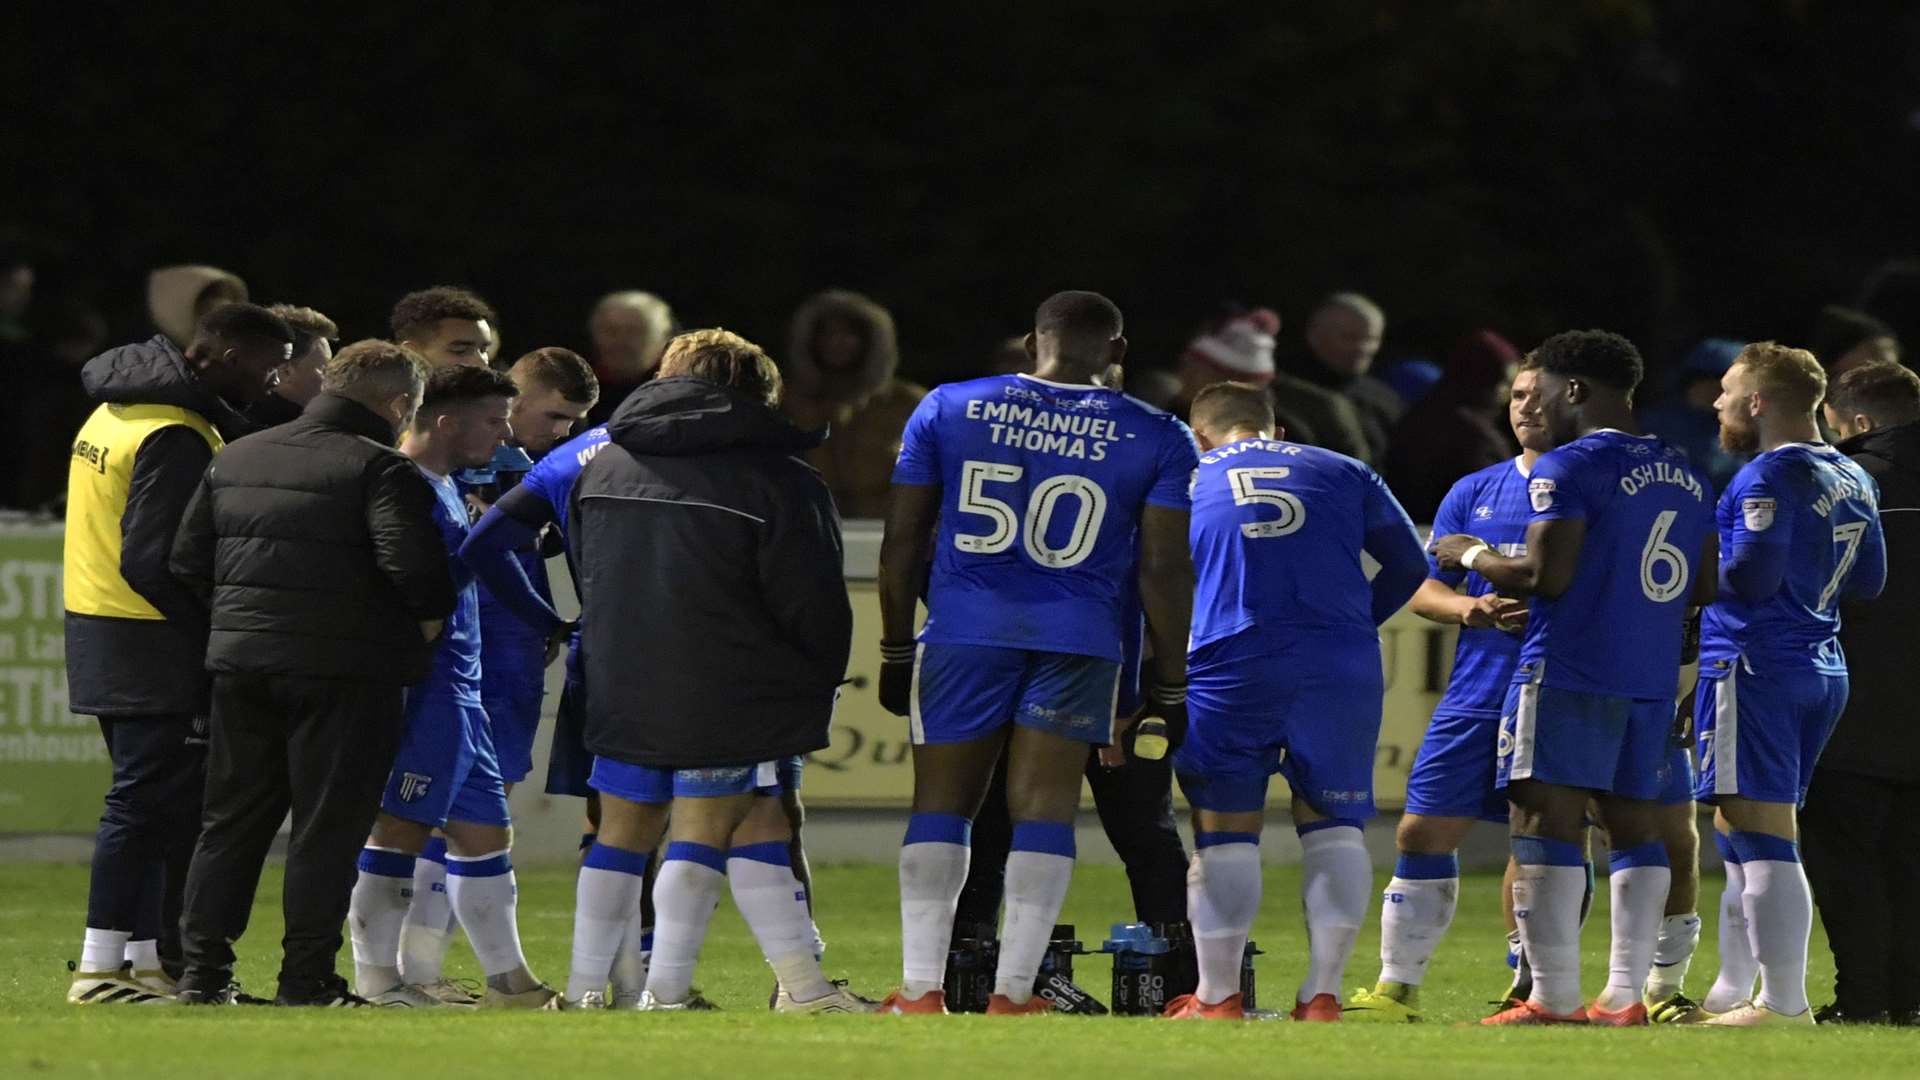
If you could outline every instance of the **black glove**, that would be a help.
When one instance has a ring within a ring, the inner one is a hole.
[[[1175,753],[1184,740],[1188,721],[1185,684],[1174,685],[1154,681],[1143,688],[1143,716],[1160,722],[1148,728],[1146,719],[1134,727],[1133,755],[1155,761]],[[1165,749],[1161,751],[1157,744],[1147,753],[1141,753],[1140,736],[1144,733],[1156,735],[1165,740]]]
[[[890,713],[902,717],[910,716],[915,650],[915,643],[891,644],[883,642],[880,646],[882,657],[878,689],[880,704]]]
[[[1690,749],[1695,745],[1696,737],[1694,721],[1697,688],[1695,692],[1690,692],[1679,701],[1671,731],[1671,744],[1677,748]]]

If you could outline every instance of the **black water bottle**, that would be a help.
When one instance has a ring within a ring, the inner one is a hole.
[[[998,953],[998,943],[994,936],[994,928],[986,923],[959,926],[949,954],[943,986],[949,1013],[985,1013],[994,987]]]
[[[1164,1012],[1169,997],[1166,991],[1169,963],[1170,943],[1147,923],[1114,924],[1102,950],[1113,955],[1111,1011],[1116,1015],[1153,1016]]]
[[[1051,1002],[1056,1011],[1074,1015],[1106,1015],[1109,1009],[1073,982],[1073,958],[1088,951],[1078,939],[1073,925],[1055,925],[1036,980],[1035,994]]]

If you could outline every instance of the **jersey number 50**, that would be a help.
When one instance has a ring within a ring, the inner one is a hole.
[[[1072,475],[1054,475],[1035,485],[1029,496],[1023,520],[1012,505],[984,492],[987,483],[1018,483],[1025,473],[1021,466],[990,462],[964,461],[957,506],[959,512],[980,515],[992,521],[992,530],[984,534],[956,534],[954,544],[964,552],[991,555],[1009,550],[1018,535],[1027,554],[1039,565],[1059,569],[1074,567],[1091,556],[1107,506],[1106,492],[1089,478]],[[1073,496],[1076,509],[1067,542],[1056,548],[1047,546],[1047,536],[1062,499]]]

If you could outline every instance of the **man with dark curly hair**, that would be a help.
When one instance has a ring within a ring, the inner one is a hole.
[[[456,365],[487,366],[491,360],[494,338],[493,327],[498,317],[489,304],[472,291],[452,286],[436,286],[406,294],[394,307],[390,319],[393,340],[418,352],[435,368]]]

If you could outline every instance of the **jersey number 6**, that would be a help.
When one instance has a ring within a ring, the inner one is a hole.
[[[1687,588],[1690,575],[1689,566],[1684,552],[1666,540],[1677,516],[1678,511],[1668,510],[1658,514],[1644,546],[1640,566],[1641,586],[1646,597],[1656,603],[1665,603],[1681,595]]]
[[[1042,566],[1064,570],[1085,561],[1092,553],[1107,506],[1106,492],[1090,479],[1073,475],[1055,475],[1036,484],[1029,496],[1023,522],[1012,505],[984,492],[987,483],[1018,483],[1025,474],[1022,466],[990,462],[964,461],[957,508],[960,512],[984,516],[994,524],[989,533],[955,535],[955,547],[970,553],[992,555],[1009,550],[1018,535],[1029,557]],[[1060,502],[1071,495],[1077,507],[1068,539],[1058,548],[1047,546],[1047,535]]]

